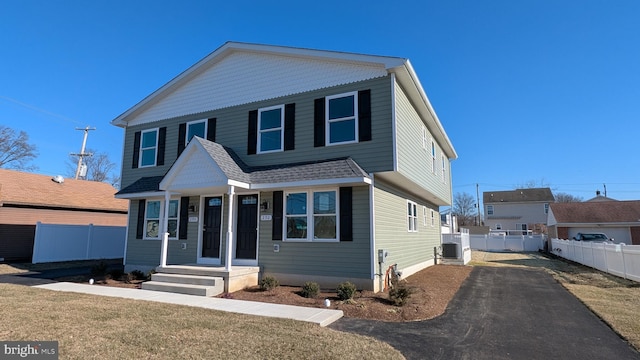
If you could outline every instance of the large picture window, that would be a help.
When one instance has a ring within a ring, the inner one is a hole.
[[[156,154],[158,143],[158,132],[157,128],[152,130],[146,130],[141,133],[140,152],[140,167],[156,166]]]
[[[257,140],[258,142],[257,147],[259,153],[282,151],[283,147],[284,113],[284,105],[279,105],[271,107],[259,109],[258,124],[258,132],[259,132]]]
[[[313,191],[293,192],[286,194],[285,215],[286,232],[285,236],[286,240],[322,241],[336,241],[338,231],[337,192],[334,190],[324,190],[322,191]]]
[[[325,111],[326,117],[326,132],[328,135],[326,139],[328,145],[358,142],[358,92],[347,93],[326,97],[326,107]]]

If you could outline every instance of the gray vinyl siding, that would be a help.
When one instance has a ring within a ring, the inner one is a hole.
[[[353,241],[331,242],[307,242],[273,241],[271,236],[272,226],[271,221],[260,221],[259,262],[262,271],[268,273],[286,273],[307,275],[360,278],[370,279],[371,259],[369,208],[369,186],[364,186],[353,187]],[[272,192],[261,193],[261,201],[267,201],[272,204]],[[274,245],[279,245],[279,252],[274,252]],[[260,214],[272,214],[270,210]]]
[[[156,266],[160,264],[161,247],[162,240],[154,240],[136,239],[136,234],[137,216],[139,209],[139,202],[136,200],[132,200],[130,209],[131,213],[127,237],[128,237],[126,253],[126,265],[133,265]],[[177,240],[170,239],[167,252],[167,264],[185,264],[196,263],[198,239],[198,223],[188,223],[188,239],[184,240]],[[181,243],[186,243],[187,247],[184,251],[181,247]],[[197,203],[198,197],[193,197],[189,200]]]
[[[216,142],[233,149],[248,166],[256,166],[311,161],[351,156],[367,173],[393,170],[393,160],[391,76],[380,78],[263,101],[247,104],[130,127],[126,129],[123,157],[123,164],[121,188],[125,187],[142,177],[164,175],[177,157],[179,124],[199,119],[217,118]],[[358,143],[320,147],[314,147],[314,100],[322,97],[367,89],[371,90],[372,140]],[[272,153],[247,155],[248,112],[265,107],[291,103],[295,103],[295,150]],[[133,145],[135,132],[159,127],[166,127],[165,165],[160,166],[132,169]]]
[[[445,181],[442,180],[442,162],[441,157],[443,153],[441,146],[436,141],[436,172],[432,170],[431,141],[433,137],[431,130],[427,129],[428,134],[426,148],[423,147],[423,141],[422,130],[425,124],[416,111],[400,86],[395,83],[397,147],[398,172],[406,177],[421,187],[427,190],[447,203],[451,202],[451,180],[450,161],[445,155],[445,164],[446,172]]]
[[[415,265],[433,259],[433,248],[440,245],[440,227],[438,207],[423,200],[414,197],[380,181],[376,181],[374,189],[375,234],[376,250],[383,249],[390,252],[385,265],[397,264],[400,270],[406,267]],[[407,205],[407,199],[417,203],[417,228],[417,232],[408,232]],[[436,219],[435,226],[431,227],[430,218],[430,210],[434,210]],[[423,206],[427,206],[427,225],[425,226],[423,220]]]

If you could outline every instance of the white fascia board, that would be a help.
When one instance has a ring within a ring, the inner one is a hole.
[[[234,186],[245,189],[250,189],[252,188],[251,184],[246,183],[234,180],[228,180],[227,183],[227,185],[232,186]]]
[[[147,192],[131,193],[127,194],[115,195],[115,198],[122,199],[126,199],[147,198],[160,197],[164,196],[164,191],[155,191],[151,192]]]
[[[289,182],[277,183],[251,184],[251,189],[261,190],[268,189],[276,189],[294,187],[305,187],[324,186],[329,185],[352,184],[371,184],[371,179],[363,177],[357,177],[355,178],[348,178],[326,179],[310,180]]]
[[[611,227],[635,227],[640,226],[640,222],[600,222],[596,223],[557,223],[556,226],[559,227],[600,227],[604,228]]]

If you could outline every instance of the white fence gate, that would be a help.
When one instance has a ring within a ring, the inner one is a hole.
[[[468,235],[469,237],[470,248],[473,250],[496,251],[537,251],[544,248],[544,244],[546,237],[543,235]],[[457,240],[462,234],[442,234],[442,243],[451,242],[457,242]]]
[[[554,254],[563,258],[580,263],[617,276],[636,281],[640,281],[640,245],[613,244],[557,239],[552,239],[550,251]]]
[[[126,232],[126,227],[122,226],[67,225],[51,224],[44,224],[37,222],[36,229],[32,262],[36,263],[79,260],[104,259],[124,258],[124,251]]]

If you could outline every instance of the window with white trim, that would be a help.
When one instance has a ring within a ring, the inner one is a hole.
[[[350,92],[326,97],[325,109],[326,129],[326,145],[332,145],[358,142],[358,92]]]
[[[549,210],[549,203],[545,203],[544,206],[544,213],[547,214],[548,214]]]
[[[445,183],[446,183],[446,159],[444,155],[441,155],[441,161],[442,173],[441,171],[442,177],[442,182]]]
[[[426,226],[427,226],[428,222],[427,211],[427,207],[425,206],[423,206],[423,225]]]
[[[422,126],[422,145],[423,149],[427,150],[428,139],[427,130],[425,126]]]
[[[186,135],[185,144],[189,143],[190,140],[195,136],[201,137],[206,139],[207,127],[207,120],[198,120],[196,121],[191,121],[186,124]]]
[[[145,130],[141,132],[140,151],[139,167],[150,167],[156,165],[156,155],[158,143],[158,129],[153,129],[149,130]]]
[[[436,148],[435,143],[432,139],[431,144],[431,148],[432,166],[432,171],[435,175],[437,173],[436,168]]]
[[[498,223],[497,225],[496,223],[496,230],[502,230],[502,225]]]
[[[163,205],[164,201],[158,200],[150,200],[146,202],[145,220],[144,224],[145,228],[144,239],[161,239],[161,223],[163,220],[163,214],[164,210]],[[167,217],[169,237],[171,239],[176,239],[178,235],[179,217],[179,200],[170,200],[169,205],[169,209]]]
[[[286,224],[285,240],[310,241],[337,241],[338,225],[337,190],[306,190],[308,191],[290,192],[286,194],[285,207],[285,226]],[[308,205],[310,201],[312,206]]]
[[[431,218],[431,227],[435,227],[435,213],[433,209],[430,210]]]
[[[417,232],[417,205],[414,201],[407,200],[407,228],[408,232]]]
[[[275,106],[264,108],[258,110],[258,130],[257,145],[258,153],[264,153],[282,151],[284,146],[284,138],[283,134],[284,128],[284,104]]]
[[[487,215],[493,215],[494,213],[494,206],[492,205],[487,205]]]

